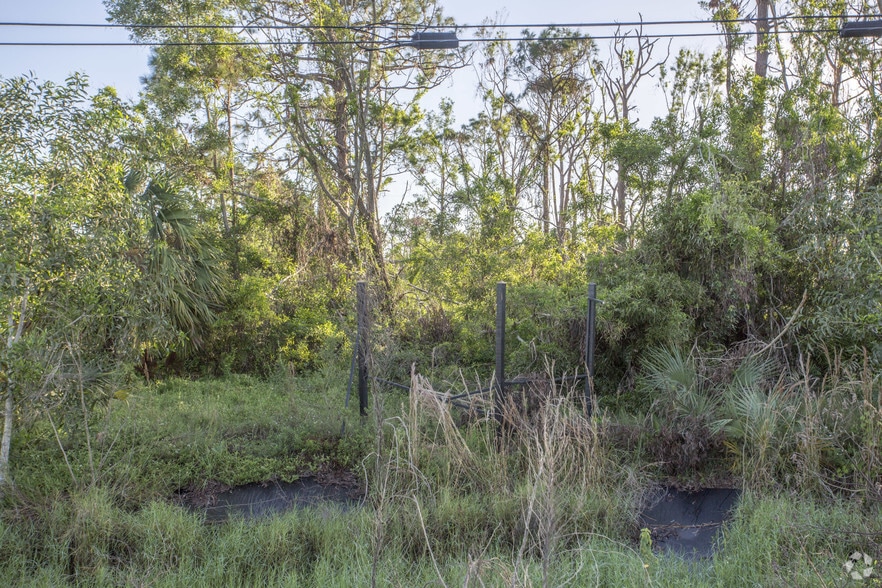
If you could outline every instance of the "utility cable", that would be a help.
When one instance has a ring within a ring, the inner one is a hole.
[[[519,36],[476,37],[459,40],[463,43],[556,41],[607,40],[636,37],[662,39],[693,38],[726,36],[753,36],[755,31],[723,31],[663,33],[643,32],[642,27],[704,25],[728,25],[757,23],[761,19],[751,18],[600,22],[540,23],[462,25],[448,24],[409,24],[386,21],[373,23],[338,25],[292,24],[182,24],[30,22],[0,22],[0,28],[90,28],[141,30],[224,30],[238,32],[263,31],[325,31],[340,30],[371,35],[374,28],[393,27],[406,30],[421,31],[444,29],[448,31],[522,29],[526,34]],[[41,47],[97,47],[160,46],[179,47],[204,46],[299,46],[372,45],[378,48],[404,46],[410,43],[406,37],[401,40],[323,40],[313,39],[299,40],[153,41],[0,41],[0,46]],[[605,28],[640,27],[640,30],[622,34],[589,36],[577,34],[536,37],[525,32],[531,29],[568,29]],[[771,24],[790,21],[854,20],[880,17],[875,14],[841,15],[825,15],[821,14],[801,15],[788,14],[762,19]],[[829,33],[840,31],[831,27],[810,29],[803,28],[778,31],[777,34]]]
[[[373,45],[379,48],[388,48],[405,47],[411,44],[411,40],[406,37],[399,40],[386,41],[376,40],[339,40],[333,41],[315,40],[265,41],[214,41],[164,42],[158,41],[136,42],[91,42],[63,41],[55,42],[33,41],[0,41],[0,46],[42,47],[178,47],[239,46],[300,46]],[[508,37],[478,37],[459,39],[459,43],[530,42],[608,40],[636,38],[651,39],[700,38],[727,36],[756,36],[756,31],[715,31],[696,33],[648,33],[590,36],[573,35],[545,37],[524,36]],[[778,35],[812,34],[819,33],[839,33],[839,28],[819,28],[815,29],[798,29],[779,31]],[[775,35],[773,31],[766,35]]]
[[[24,22],[0,22],[0,27],[69,28],[92,28],[145,30],[208,30],[212,29],[241,31],[250,30],[356,30],[390,26],[420,30],[449,29],[494,29],[602,28],[644,26],[674,26],[730,24],[754,24],[761,21],[773,23],[791,20],[847,20],[881,18],[879,14],[831,15],[818,14],[806,15],[787,14],[763,19],[751,17],[728,19],[685,19],[681,20],[581,22],[559,23],[473,24],[418,24],[389,21],[380,21],[372,23],[341,25],[293,24],[266,24],[262,25],[244,24],[161,24],[133,23],[129,24],[111,23]]]

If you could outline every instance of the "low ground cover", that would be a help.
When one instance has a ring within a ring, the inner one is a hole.
[[[489,417],[463,418],[426,379],[414,375],[411,392],[376,396],[372,416],[361,420],[354,405],[345,410],[345,376],[327,373],[299,379],[282,375],[267,381],[241,377],[196,381],[175,379],[130,389],[92,411],[89,444],[84,443],[85,428],[73,422],[55,429],[39,418],[21,429],[15,442],[15,488],[4,495],[0,522],[0,580],[4,585],[165,586],[351,586],[355,585],[840,586],[878,581],[882,519],[870,444],[878,441],[878,383],[871,379],[838,380],[752,399],[760,408],[701,405],[701,422],[688,421],[690,401],[684,387],[669,404],[644,415],[614,416],[603,410],[586,420],[576,391],[551,387],[529,412],[512,405],[501,437]],[[656,552],[648,535],[642,537],[637,513],[650,487],[675,480],[683,485],[734,480],[744,487],[742,498],[712,560],[690,561]],[[255,521],[235,517],[224,524],[206,524],[204,514],[175,502],[175,494],[262,481],[287,481],[318,472],[331,477],[343,471],[367,491],[361,507],[348,509],[297,510]],[[688,435],[707,430],[720,441],[700,448],[701,460],[683,459],[674,476],[667,460],[696,445]],[[678,441],[658,419],[665,415],[683,435]],[[660,390],[676,381],[657,378],[648,383]],[[691,393],[718,398],[698,386]],[[857,422],[845,417],[856,410]]]

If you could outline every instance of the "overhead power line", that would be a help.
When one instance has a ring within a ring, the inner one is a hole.
[[[255,41],[146,41],[142,42],[128,41],[111,42],[71,41],[48,42],[44,41],[0,42],[0,46],[39,47],[150,47],[162,46],[170,47],[229,46],[325,46],[342,45],[371,46],[375,48],[392,48],[408,44],[410,38],[383,40],[311,40]],[[614,35],[576,36],[571,35],[538,37],[532,36],[497,37],[478,37],[459,39],[460,43],[527,42],[610,40],[621,38],[636,38],[663,39],[715,37],[724,36],[756,36],[756,31],[712,31],[691,33],[649,33]],[[786,35],[821,33],[837,33],[839,28],[815,28],[813,29],[793,29],[779,32]]]
[[[386,28],[409,30],[471,30],[522,29],[525,33],[520,36],[487,37],[481,36],[459,40],[463,43],[515,42],[584,40],[588,36],[579,34],[537,37],[525,31],[533,29],[577,30],[575,29],[638,27],[640,29],[622,34],[589,35],[592,40],[606,40],[637,37],[663,39],[715,37],[724,35],[735,36],[753,36],[755,31],[719,30],[696,32],[644,32],[642,27],[708,25],[713,26],[758,23],[756,18],[711,20],[675,20],[608,22],[536,23],[486,25],[420,25],[388,22],[342,25],[288,24],[247,25],[221,24],[144,24],[33,22],[0,22],[0,28],[65,28],[152,30],[224,30],[236,32],[263,31],[305,31],[344,30],[356,33],[376,34],[375,29]],[[186,47],[197,46],[299,46],[354,45],[381,49],[405,45],[408,41],[391,36],[386,38],[330,40],[313,39],[212,41],[208,40],[180,41],[144,40],[126,41],[0,41],[0,47],[85,47],[174,46]],[[772,24],[790,21],[808,22],[837,20],[853,22],[857,19],[875,18],[880,15],[796,15],[788,14],[764,20]],[[827,27],[778,30],[779,34],[833,33],[840,29]]]
[[[237,31],[257,30],[362,30],[367,28],[388,27],[410,28],[423,30],[442,29],[448,30],[487,29],[538,29],[561,28],[574,29],[648,26],[674,26],[736,24],[754,24],[761,20],[753,17],[731,19],[710,19],[638,21],[579,22],[561,23],[534,23],[477,25],[463,24],[418,24],[383,21],[343,25],[291,24],[208,24],[88,23],[44,22],[0,22],[0,27],[45,28],[90,28],[148,30],[209,30],[213,29]],[[851,20],[882,17],[876,14],[840,15],[826,15],[822,14],[806,15],[788,14],[766,18],[762,21],[772,23],[792,20],[801,21],[824,20]]]

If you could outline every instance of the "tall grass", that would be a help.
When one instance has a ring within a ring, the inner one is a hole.
[[[880,511],[880,382],[876,375],[844,368],[818,379],[807,364],[793,378],[783,379],[753,364],[722,371],[708,359],[682,354],[667,363],[660,355],[651,389],[659,412],[674,422],[718,432],[732,448],[725,458],[744,475],[747,492],[732,525],[723,531],[722,549],[712,562],[691,563],[638,550],[637,505],[651,473],[633,449],[620,447],[616,423],[604,412],[585,418],[576,390],[555,385],[551,365],[545,383],[509,397],[501,436],[494,420],[477,410],[464,414],[448,402],[450,394],[414,373],[409,395],[378,398],[375,422],[361,422],[350,414],[352,436],[338,437],[343,389],[312,397],[291,381],[267,383],[246,379],[199,382],[174,381],[130,394],[111,419],[121,432],[109,453],[115,458],[95,482],[74,487],[49,429],[23,429],[17,447],[19,493],[5,497],[0,515],[0,585],[31,586],[339,586],[368,585],[557,586],[840,586],[847,580],[841,565],[854,550],[882,557],[882,515]],[[370,493],[364,507],[346,512],[298,511],[260,521],[235,520],[215,526],[169,500],[174,489],[208,479],[233,483],[347,463],[363,475]],[[87,452],[73,445],[67,447],[73,471],[89,471]],[[659,432],[654,423],[641,433],[651,440]]]
[[[515,402],[507,403],[502,436],[490,416],[469,420],[461,427],[446,394],[435,390],[428,381],[415,373],[403,415],[383,420],[380,429],[387,441],[378,445],[369,486],[375,510],[374,563],[379,559],[376,545],[399,545],[406,555],[435,562],[439,582],[443,575],[437,562],[454,558],[470,560],[470,569],[483,568],[485,553],[509,553],[511,583],[518,586],[531,576],[538,561],[541,585],[555,585],[561,578],[552,571],[586,535],[603,535],[626,540],[635,515],[636,488],[628,485],[630,471],[612,459],[600,433],[603,421],[587,419],[577,402],[575,390],[555,388],[553,374],[549,374],[548,385],[535,400],[536,409],[529,413]]]
[[[136,513],[120,509],[108,492],[93,492],[71,498],[71,504],[47,514],[43,522],[0,526],[0,582],[9,586],[362,586],[371,583],[373,563],[370,536],[375,514],[369,509],[324,515],[318,512],[298,511],[258,522],[235,520],[222,525],[206,525],[199,516],[162,502],[149,503]],[[511,544],[476,534],[471,540],[445,544],[432,526],[440,519],[427,516],[424,524],[433,544],[434,558],[414,554],[400,536],[394,533],[376,560],[377,585],[538,586],[839,586],[850,585],[842,567],[851,553],[858,550],[879,559],[882,523],[880,512],[857,514],[848,502],[820,503],[795,496],[763,497],[747,493],[731,526],[725,529],[721,549],[713,561],[687,563],[675,557],[644,558],[631,541],[586,532],[557,551],[551,567],[540,556],[521,558]],[[474,530],[483,521],[465,518],[480,509],[473,508],[452,516],[457,525]],[[453,503],[446,499],[438,501],[442,509],[455,508]]]

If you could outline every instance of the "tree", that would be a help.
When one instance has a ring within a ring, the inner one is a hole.
[[[113,22],[132,26],[132,37],[135,41],[158,43],[150,58],[151,74],[145,78],[142,108],[147,116],[150,128],[149,146],[140,153],[150,163],[172,171],[175,176],[192,181],[202,195],[209,197],[219,218],[219,228],[227,243],[232,273],[238,275],[241,249],[240,202],[248,183],[242,155],[250,145],[248,133],[261,130],[246,130],[254,115],[248,83],[266,68],[259,50],[254,47],[237,45],[242,39],[231,26],[236,24],[237,3],[230,0],[193,1],[180,2],[164,0],[104,0]]]
[[[458,146],[463,137],[453,127],[453,102],[444,99],[439,106],[438,112],[429,112],[423,121],[420,132],[412,134],[413,138],[406,146],[405,165],[421,192],[414,194],[414,203],[400,205],[395,214],[389,215],[392,225],[410,224],[414,233],[427,229],[430,238],[442,240],[457,228],[462,203],[455,198],[455,193],[462,188],[462,170],[458,157]],[[404,216],[410,212],[416,215],[407,220]],[[406,227],[396,226],[400,233]],[[427,223],[428,227],[422,227],[422,223]]]
[[[3,434],[0,446],[0,484],[9,482],[9,454],[17,407],[26,412],[39,404],[35,395],[47,391],[38,384],[49,375],[42,362],[67,342],[78,341],[78,361],[102,356],[112,363],[130,359],[134,348],[129,320],[135,313],[129,298],[140,275],[127,252],[136,227],[133,205],[121,181],[127,153],[121,138],[132,121],[127,110],[107,88],[88,100],[85,77],[73,75],[62,86],[23,77],[0,81],[0,297],[5,319],[6,336],[0,355],[5,404]]]
[[[757,39],[755,70],[756,75],[761,78],[765,78],[768,70],[769,48],[769,41],[768,37],[770,32],[769,15],[770,6],[773,3],[769,0],[757,0],[757,19],[756,23]]]
[[[629,45],[629,37],[618,30],[611,44],[611,53],[609,61],[601,66],[606,104],[610,116],[614,121],[615,135],[621,136],[629,132],[633,123],[634,95],[640,83],[660,69],[667,58],[654,61],[653,56],[657,42],[643,35],[642,27],[635,31],[635,46]],[[628,160],[621,158],[617,161],[616,177],[612,207],[617,222],[622,229],[627,228],[627,190]]]
[[[531,36],[518,44],[511,74],[525,86],[513,109],[522,129],[532,143],[540,171],[541,228],[544,233],[549,233],[552,217],[559,243],[563,244],[566,238],[576,196],[576,188],[583,180],[590,183],[592,178],[589,168],[593,118],[594,87],[590,68],[595,52],[594,42],[570,30],[551,27],[543,31],[538,37]]]
[[[140,305],[148,320],[143,322],[137,336],[137,342],[143,349],[143,368],[146,377],[150,377],[148,367],[153,354],[167,355],[172,350],[190,351],[201,348],[223,298],[226,275],[219,263],[220,254],[204,236],[204,228],[198,225],[192,206],[179,186],[168,176],[146,177],[143,173],[131,171],[124,178],[125,189],[134,197],[134,207],[145,228],[129,252],[138,262],[141,277],[137,285],[138,295],[146,301]]]
[[[339,223],[354,255],[389,285],[385,264],[384,237],[379,216],[379,199],[391,181],[392,171],[410,134],[422,116],[417,102],[426,89],[439,84],[459,55],[436,51],[419,52],[398,42],[397,32],[376,23],[406,23],[409,31],[447,23],[433,0],[380,0],[369,2],[331,0],[306,3],[271,1],[249,5],[246,17],[261,37],[274,41],[273,49],[267,52],[269,67],[262,94],[262,108],[267,120],[272,120],[291,144],[282,157],[298,164],[290,171],[307,176],[312,187],[321,223],[329,227]]]
[[[9,455],[15,418],[63,408],[74,399],[87,424],[86,406],[101,398],[122,368],[131,365],[144,347],[168,349],[199,345],[217,307],[223,283],[216,256],[201,235],[188,202],[166,182],[125,171],[135,158],[131,143],[144,131],[131,108],[118,100],[111,89],[103,89],[90,98],[85,78],[74,74],[62,86],[21,77],[0,81],[0,303],[5,317],[6,340],[0,351],[0,370],[5,402],[3,434],[0,444],[0,484],[9,482]]]

